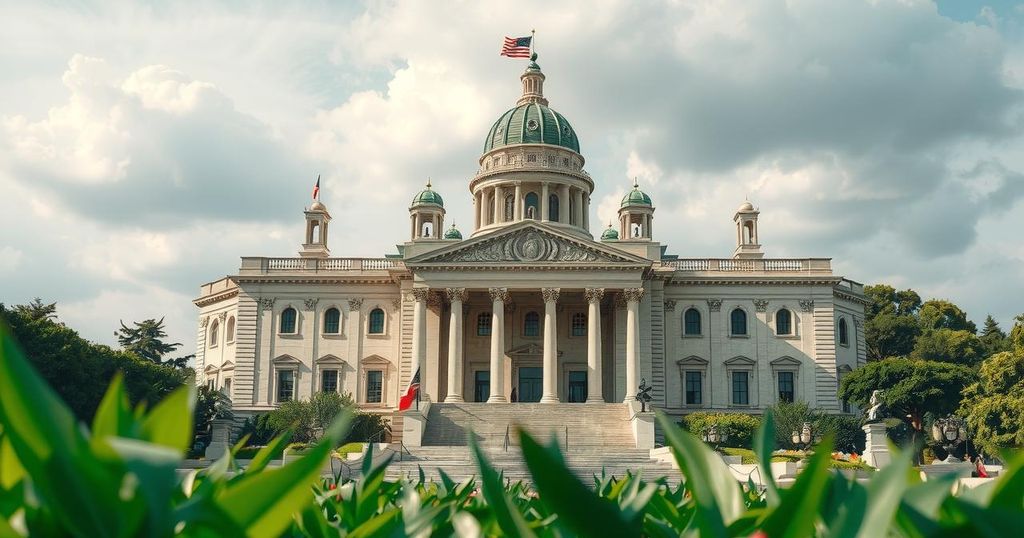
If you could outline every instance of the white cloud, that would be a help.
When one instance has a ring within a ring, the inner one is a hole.
[[[21,265],[24,254],[23,252],[15,248],[8,246],[0,247],[0,274],[9,273],[13,273]]]

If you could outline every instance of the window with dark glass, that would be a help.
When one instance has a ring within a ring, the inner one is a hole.
[[[685,403],[688,405],[702,405],[702,376],[701,372],[695,371],[687,371],[685,374]]]
[[[555,222],[559,222],[559,197],[555,194],[549,194],[549,211],[548,220]]]
[[[792,313],[787,309],[780,309],[776,314],[776,333],[780,335],[788,335],[792,334]]]
[[[280,322],[280,333],[285,334],[294,334],[296,331],[297,311],[293,308],[289,307],[282,311]]]
[[[778,381],[779,401],[782,402],[793,402],[795,397],[794,378],[794,372],[777,372]]]
[[[226,330],[226,342],[230,343],[234,341],[235,325],[235,320],[234,316],[228,318]]]
[[[371,334],[384,334],[385,314],[381,308],[374,308],[369,315],[369,328],[368,332]]]
[[[585,313],[575,313],[571,320],[571,336],[585,336],[587,333],[587,319]]]
[[[223,393],[229,397],[233,396],[232,395],[232,378],[228,377],[224,379]]]
[[[730,317],[731,321],[731,335],[747,335],[747,316],[745,311],[739,308],[735,308],[732,312]]]
[[[209,333],[209,346],[212,347],[216,346],[218,342],[218,335],[219,325],[218,321],[213,321],[210,326]]]
[[[324,334],[338,334],[340,331],[340,324],[341,314],[338,308],[330,308],[324,312]]]
[[[490,378],[489,371],[476,371],[474,375],[474,402],[486,402],[489,397]]]
[[[849,345],[848,327],[845,319],[841,318],[839,321],[838,325],[839,343],[842,345]]]
[[[537,219],[539,214],[539,204],[538,195],[534,192],[526,193],[525,200],[525,210],[524,212],[525,218],[532,219]]]
[[[369,370],[367,373],[367,384],[366,403],[382,403],[382,378],[383,372],[380,370]]]
[[[524,326],[524,335],[526,336],[535,337],[540,335],[540,320],[538,312],[531,311],[525,315]]]
[[[277,402],[286,402],[294,399],[295,377],[295,372],[292,370],[279,370],[277,373]]]
[[[689,308],[684,314],[684,335],[701,335],[701,314],[696,308]]]
[[[329,369],[327,370],[323,370],[321,374],[321,392],[337,392],[338,386],[338,371],[333,369]]]
[[[732,404],[737,405],[749,405],[749,381],[748,376],[749,372],[745,371],[732,372]]]
[[[491,336],[491,317],[492,317],[490,312],[483,312],[478,315],[477,320],[477,336]]]

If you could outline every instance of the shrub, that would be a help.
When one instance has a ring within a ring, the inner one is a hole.
[[[354,417],[352,429],[345,441],[352,442],[368,442],[370,438],[375,436],[382,430],[389,428],[389,423],[387,419],[384,415],[368,413],[359,413]]]
[[[815,429],[823,435],[833,434],[835,438],[834,445],[836,449],[844,452],[861,454],[865,451],[866,435],[861,427],[860,420],[855,417],[841,415],[819,414],[815,421]]]
[[[760,418],[751,415],[736,413],[722,413],[698,412],[683,416],[682,422],[683,428],[700,438],[704,431],[714,425],[721,431],[727,432],[728,436],[725,442],[721,443],[721,446],[744,448],[752,445],[753,435],[759,426]]]
[[[239,435],[241,437],[248,435],[247,446],[265,446],[272,440],[275,435],[275,430],[269,425],[270,413],[264,413],[251,416],[246,419],[241,427]]]

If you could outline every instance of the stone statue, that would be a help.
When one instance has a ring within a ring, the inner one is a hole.
[[[879,422],[884,419],[883,406],[881,398],[882,390],[874,390],[870,398],[870,407],[867,412],[867,422]]]
[[[652,401],[653,398],[650,393],[653,387],[647,384],[645,378],[642,378],[637,392],[636,398],[641,404],[641,412],[646,412],[648,403]]]

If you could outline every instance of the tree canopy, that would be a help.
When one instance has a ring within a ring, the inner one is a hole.
[[[172,359],[163,360],[165,356],[179,348],[181,343],[164,343],[167,334],[164,328],[164,318],[157,319],[147,319],[140,322],[134,322],[132,327],[127,326],[121,320],[121,328],[115,333],[122,348],[156,364],[167,364],[174,367],[183,368],[187,366],[188,360],[195,356],[189,355]]]
[[[1012,448],[1024,448],[1024,348],[1017,347],[1013,350],[996,354],[982,362],[979,371],[978,381],[964,389],[960,410],[960,414],[964,416],[972,435],[973,442],[989,454],[998,454],[1001,449]]]
[[[913,359],[963,364],[970,366],[976,365],[984,356],[984,347],[980,339],[972,333],[966,330],[956,330],[945,328],[924,331],[916,340],[909,356]]]

